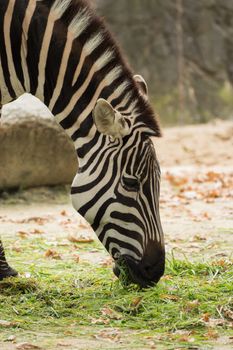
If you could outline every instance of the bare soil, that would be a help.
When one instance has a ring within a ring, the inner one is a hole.
[[[165,237],[167,253],[171,253],[178,257],[196,260],[220,259],[232,259],[233,253],[233,122],[225,122],[216,121],[212,124],[180,127],[165,129],[163,139],[155,141],[157,153],[161,163],[162,173],[161,198],[161,214]],[[32,232],[36,230],[41,230],[40,219],[43,220],[43,235],[53,242],[58,236],[66,241],[68,236],[77,234],[77,228],[83,225],[83,235],[95,237],[93,232],[72,208],[67,196],[57,199],[56,195],[52,200],[46,189],[34,189],[25,191],[21,196],[9,196],[0,200],[0,236],[14,237],[15,246],[20,238],[20,232]],[[54,348],[63,349],[133,349],[142,348],[130,342],[127,334],[122,339],[123,344],[117,344],[94,338],[93,334],[83,339],[75,339],[69,338],[53,340]],[[101,264],[109,258],[107,254],[94,249],[90,251],[81,253],[80,259],[91,261],[95,264]],[[213,344],[213,349],[231,349],[232,345],[229,339],[220,339]],[[17,350],[17,343],[0,343],[0,350]],[[38,334],[38,344],[43,344],[43,335]],[[149,344],[147,348],[153,348]]]

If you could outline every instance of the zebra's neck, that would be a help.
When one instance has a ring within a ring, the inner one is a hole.
[[[149,121],[157,127],[150,109],[144,102],[139,93],[130,71],[122,58],[117,46],[102,23],[94,14],[84,1],[68,0],[39,1],[31,0],[4,0],[4,5],[0,5],[2,19],[1,28],[5,49],[0,53],[5,62],[1,67],[4,72],[10,71],[9,78],[3,73],[7,90],[12,98],[18,97],[24,91],[29,92],[36,96],[47,105],[57,120],[74,142],[79,157],[85,157],[85,145],[93,146],[94,140],[100,136],[93,123],[92,112],[99,97],[109,100],[113,107],[121,111],[123,115],[130,115],[133,124],[136,117],[145,111],[149,117]]]
[[[84,145],[94,138],[97,132],[92,120],[92,112],[98,98],[102,97],[109,101],[114,107],[131,116],[131,120],[136,117],[135,108],[140,97],[133,81],[131,73],[122,58],[117,47],[101,22],[82,1],[76,3],[75,15],[70,13],[66,17],[66,13],[70,7],[73,1],[54,1],[53,7],[44,9],[47,19],[38,60],[38,83],[34,90],[34,94],[42,100],[49,108],[57,121],[66,131],[73,141],[78,154],[84,156]],[[55,64],[54,59],[58,59],[59,65]],[[50,71],[55,68],[54,74]]]

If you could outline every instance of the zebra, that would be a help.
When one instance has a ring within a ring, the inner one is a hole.
[[[78,159],[79,167],[71,186],[71,201],[76,211],[90,223],[98,238],[114,260],[113,273],[120,278],[124,266],[129,282],[144,287],[155,285],[164,273],[165,263],[164,237],[160,219],[159,206],[160,182],[160,168],[152,141],[152,137],[161,137],[161,131],[157,116],[148,101],[147,84],[139,74],[134,76],[119,47],[102,20],[85,0],[0,0],[0,105],[13,101],[25,92],[30,93],[38,98],[49,108],[57,122],[61,125],[73,142]],[[6,263],[3,247],[1,242],[0,265],[0,279],[18,273]]]

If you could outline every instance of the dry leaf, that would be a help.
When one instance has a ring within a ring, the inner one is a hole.
[[[14,322],[2,320],[0,320],[0,327],[2,327],[7,328],[16,326],[16,323]]]
[[[33,229],[33,230],[29,232],[32,234],[43,234],[44,232],[44,231],[37,229]]]
[[[186,305],[185,310],[187,311],[191,311],[196,308],[200,305],[200,302],[197,300],[192,300],[194,301],[190,301],[186,303]]]
[[[205,197],[210,198],[217,198],[221,197],[221,194],[219,190],[211,190],[207,192],[205,196]]]
[[[75,243],[90,243],[94,241],[93,239],[89,237],[77,236],[70,234],[71,235],[67,235],[69,236],[67,237],[70,242]]]
[[[109,257],[103,261],[101,261],[100,265],[104,267],[107,267],[112,266],[113,262],[113,259],[110,257]]]
[[[178,301],[180,298],[178,296],[174,295],[170,294],[172,295],[163,294],[159,297],[161,297],[161,299],[171,300],[174,301]]]
[[[206,237],[196,234],[193,238],[193,241],[198,241],[196,242],[205,241],[207,240]]]
[[[15,342],[16,338],[16,336],[12,335],[11,335],[4,341],[11,342]]]
[[[208,313],[206,313],[202,315],[202,320],[205,322],[209,322],[210,318],[210,314]]]
[[[168,280],[172,280],[173,278],[173,276],[171,275],[164,275],[162,278],[162,280],[166,280],[164,281]]]
[[[47,258],[58,259],[56,260],[61,260],[61,255],[56,251],[52,249],[48,249],[45,253],[45,257]]]
[[[103,308],[101,311],[101,312],[104,316],[108,316],[111,319],[116,320],[120,320],[122,317],[122,315],[114,310],[113,310],[109,308]]]
[[[231,321],[233,321],[233,311],[225,307],[222,309],[222,310],[224,317],[225,317]]]
[[[89,229],[90,227],[90,225],[84,223],[80,223],[79,226],[80,229]]]
[[[140,296],[135,298],[134,298],[131,303],[130,306],[134,308],[137,308],[140,304],[143,298],[144,297]]]
[[[42,348],[36,345],[25,342],[23,343],[21,343],[16,346],[16,349],[19,350],[41,350]]]
[[[77,263],[79,263],[80,259],[80,256],[77,254],[73,254],[73,260]]]
[[[29,235],[30,234],[24,231],[18,231],[17,233],[17,237],[18,236],[23,239],[27,238]]]
[[[24,219],[17,222],[20,223],[27,223],[34,222],[38,224],[38,225],[42,225],[47,222],[48,222],[48,218],[36,217],[31,217],[27,219]]]
[[[98,325],[108,324],[110,323],[110,319],[98,318],[99,319],[91,318],[91,324],[100,324]]]
[[[119,330],[110,328],[111,329],[107,329],[102,331],[98,333],[98,335],[93,336],[97,339],[101,339],[102,338],[112,341],[116,342],[120,340],[120,334]]]
[[[212,265],[215,266],[223,268],[225,270],[230,266],[233,264],[229,261],[224,259],[219,259],[221,260],[216,260],[212,262]]]
[[[215,330],[211,328],[209,328],[207,334],[206,332],[205,337],[207,337],[209,339],[217,339],[219,336],[218,332]]]
[[[188,182],[188,178],[184,177],[176,176],[170,173],[168,173],[166,174],[166,178],[170,183],[171,185],[176,186],[181,186],[187,183]]]
[[[17,245],[13,245],[11,249],[13,249],[11,250],[16,252],[18,252],[16,253],[22,252],[22,248],[21,247]]]

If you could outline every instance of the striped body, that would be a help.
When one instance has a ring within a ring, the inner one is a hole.
[[[73,182],[71,191],[73,206],[92,226],[102,243],[117,262],[123,257],[129,267],[133,281],[142,285],[158,280],[164,269],[164,248],[163,235],[159,215],[159,189],[160,171],[150,136],[160,136],[159,127],[152,110],[120,53],[118,47],[101,21],[95,15],[84,0],[0,0],[0,100],[2,105],[15,99],[25,92],[33,94],[48,106],[57,122],[63,127],[74,143],[79,163],[79,170]],[[147,275],[144,264],[153,271]]]

